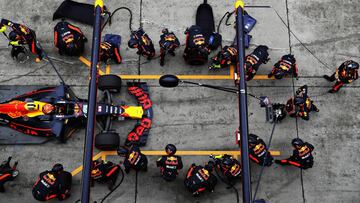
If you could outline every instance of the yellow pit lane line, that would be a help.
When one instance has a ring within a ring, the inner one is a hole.
[[[234,80],[234,66],[230,66],[230,74],[228,75],[176,75],[178,78],[184,80],[184,79],[191,80]],[[159,78],[163,75],[125,75],[121,74],[123,75],[119,75],[122,79],[127,80],[159,80]],[[255,75],[254,80],[273,80],[274,78],[275,77],[268,78],[268,76],[266,75]],[[85,58],[81,56],[80,55],[79,59],[82,63],[83,62],[89,69],[91,65],[91,62]],[[111,74],[110,73],[111,69],[111,65],[107,65],[106,68],[105,72],[99,69],[99,75]]]
[[[226,154],[231,155],[235,157],[239,157],[240,155],[240,151],[189,151],[185,150],[187,151],[178,151],[177,150],[176,155],[183,156],[202,156],[217,155],[221,155]],[[96,160],[100,158],[105,161],[107,156],[117,156],[117,152],[115,151],[104,151],[97,154],[93,157],[93,160]],[[145,150],[140,152],[148,156],[159,156],[166,155],[165,151],[164,150],[160,151],[152,151],[154,150],[148,151]],[[75,176],[81,172],[84,166],[80,166],[71,172],[72,176]],[[271,156],[279,156],[281,155],[280,151],[270,151]]]
[[[74,176],[81,172],[83,168],[83,165],[80,166],[71,172],[72,176]],[[93,160],[96,160],[100,158],[101,156],[102,158],[102,152],[99,153],[94,156],[93,155]]]

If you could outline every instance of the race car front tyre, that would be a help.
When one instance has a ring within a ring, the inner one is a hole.
[[[99,77],[98,84],[98,88],[103,91],[108,90],[112,93],[120,93],[120,92],[122,85],[122,81],[120,77],[116,75],[103,75]]]
[[[119,147],[120,143],[120,138],[118,133],[112,132],[103,132],[98,134],[97,134],[95,138],[95,147],[100,150],[105,151],[110,151],[115,150]]]

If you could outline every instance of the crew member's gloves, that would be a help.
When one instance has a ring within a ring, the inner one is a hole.
[[[0,24],[0,33],[2,33],[6,31],[6,26],[2,24]]]
[[[282,165],[283,163],[282,164],[281,160],[275,160],[274,162],[277,164]]]
[[[15,46],[19,46],[19,41],[10,41],[9,44]]]

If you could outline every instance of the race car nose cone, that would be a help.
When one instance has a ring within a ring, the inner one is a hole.
[[[171,88],[173,87],[177,87],[179,83],[179,78],[178,80],[177,76],[173,75],[164,75],[162,76],[161,76],[159,80],[159,84],[163,87]]]

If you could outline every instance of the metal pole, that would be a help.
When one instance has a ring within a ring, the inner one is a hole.
[[[94,136],[95,128],[96,117],[97,95],[97,80],[98,72],[97,68],[99,55],[99,51],[101,32],[101,15],[104,4],[102,0],[95,0],[94,9],[95,7],[95,19],[93,31],[92,53],[91,60],[91,73],[90,71],[91,78],[90,80],[88,97],[87,126],[85,139],[84,154],[83,164],[82,183],[82,188],[81,203],[90,203],[90,185],[92,165],[93,149]]]
[[[238,61],[237,68],[240,75],[239,86],[238,85],[239,93],[239,103],[240,131],[240,142],[242,170],[242,179],[243,199],[243,203],[251,203],[251,179],[249,159],[248,142],[248,118],[247,97],[247,93],[245,77],[244,68],[245,53],[244,42],[244,21],[243,17],[244,7],[244,2],[240,0],[235,2],[236,14],[236,31],[237,41],[238,57]]]

